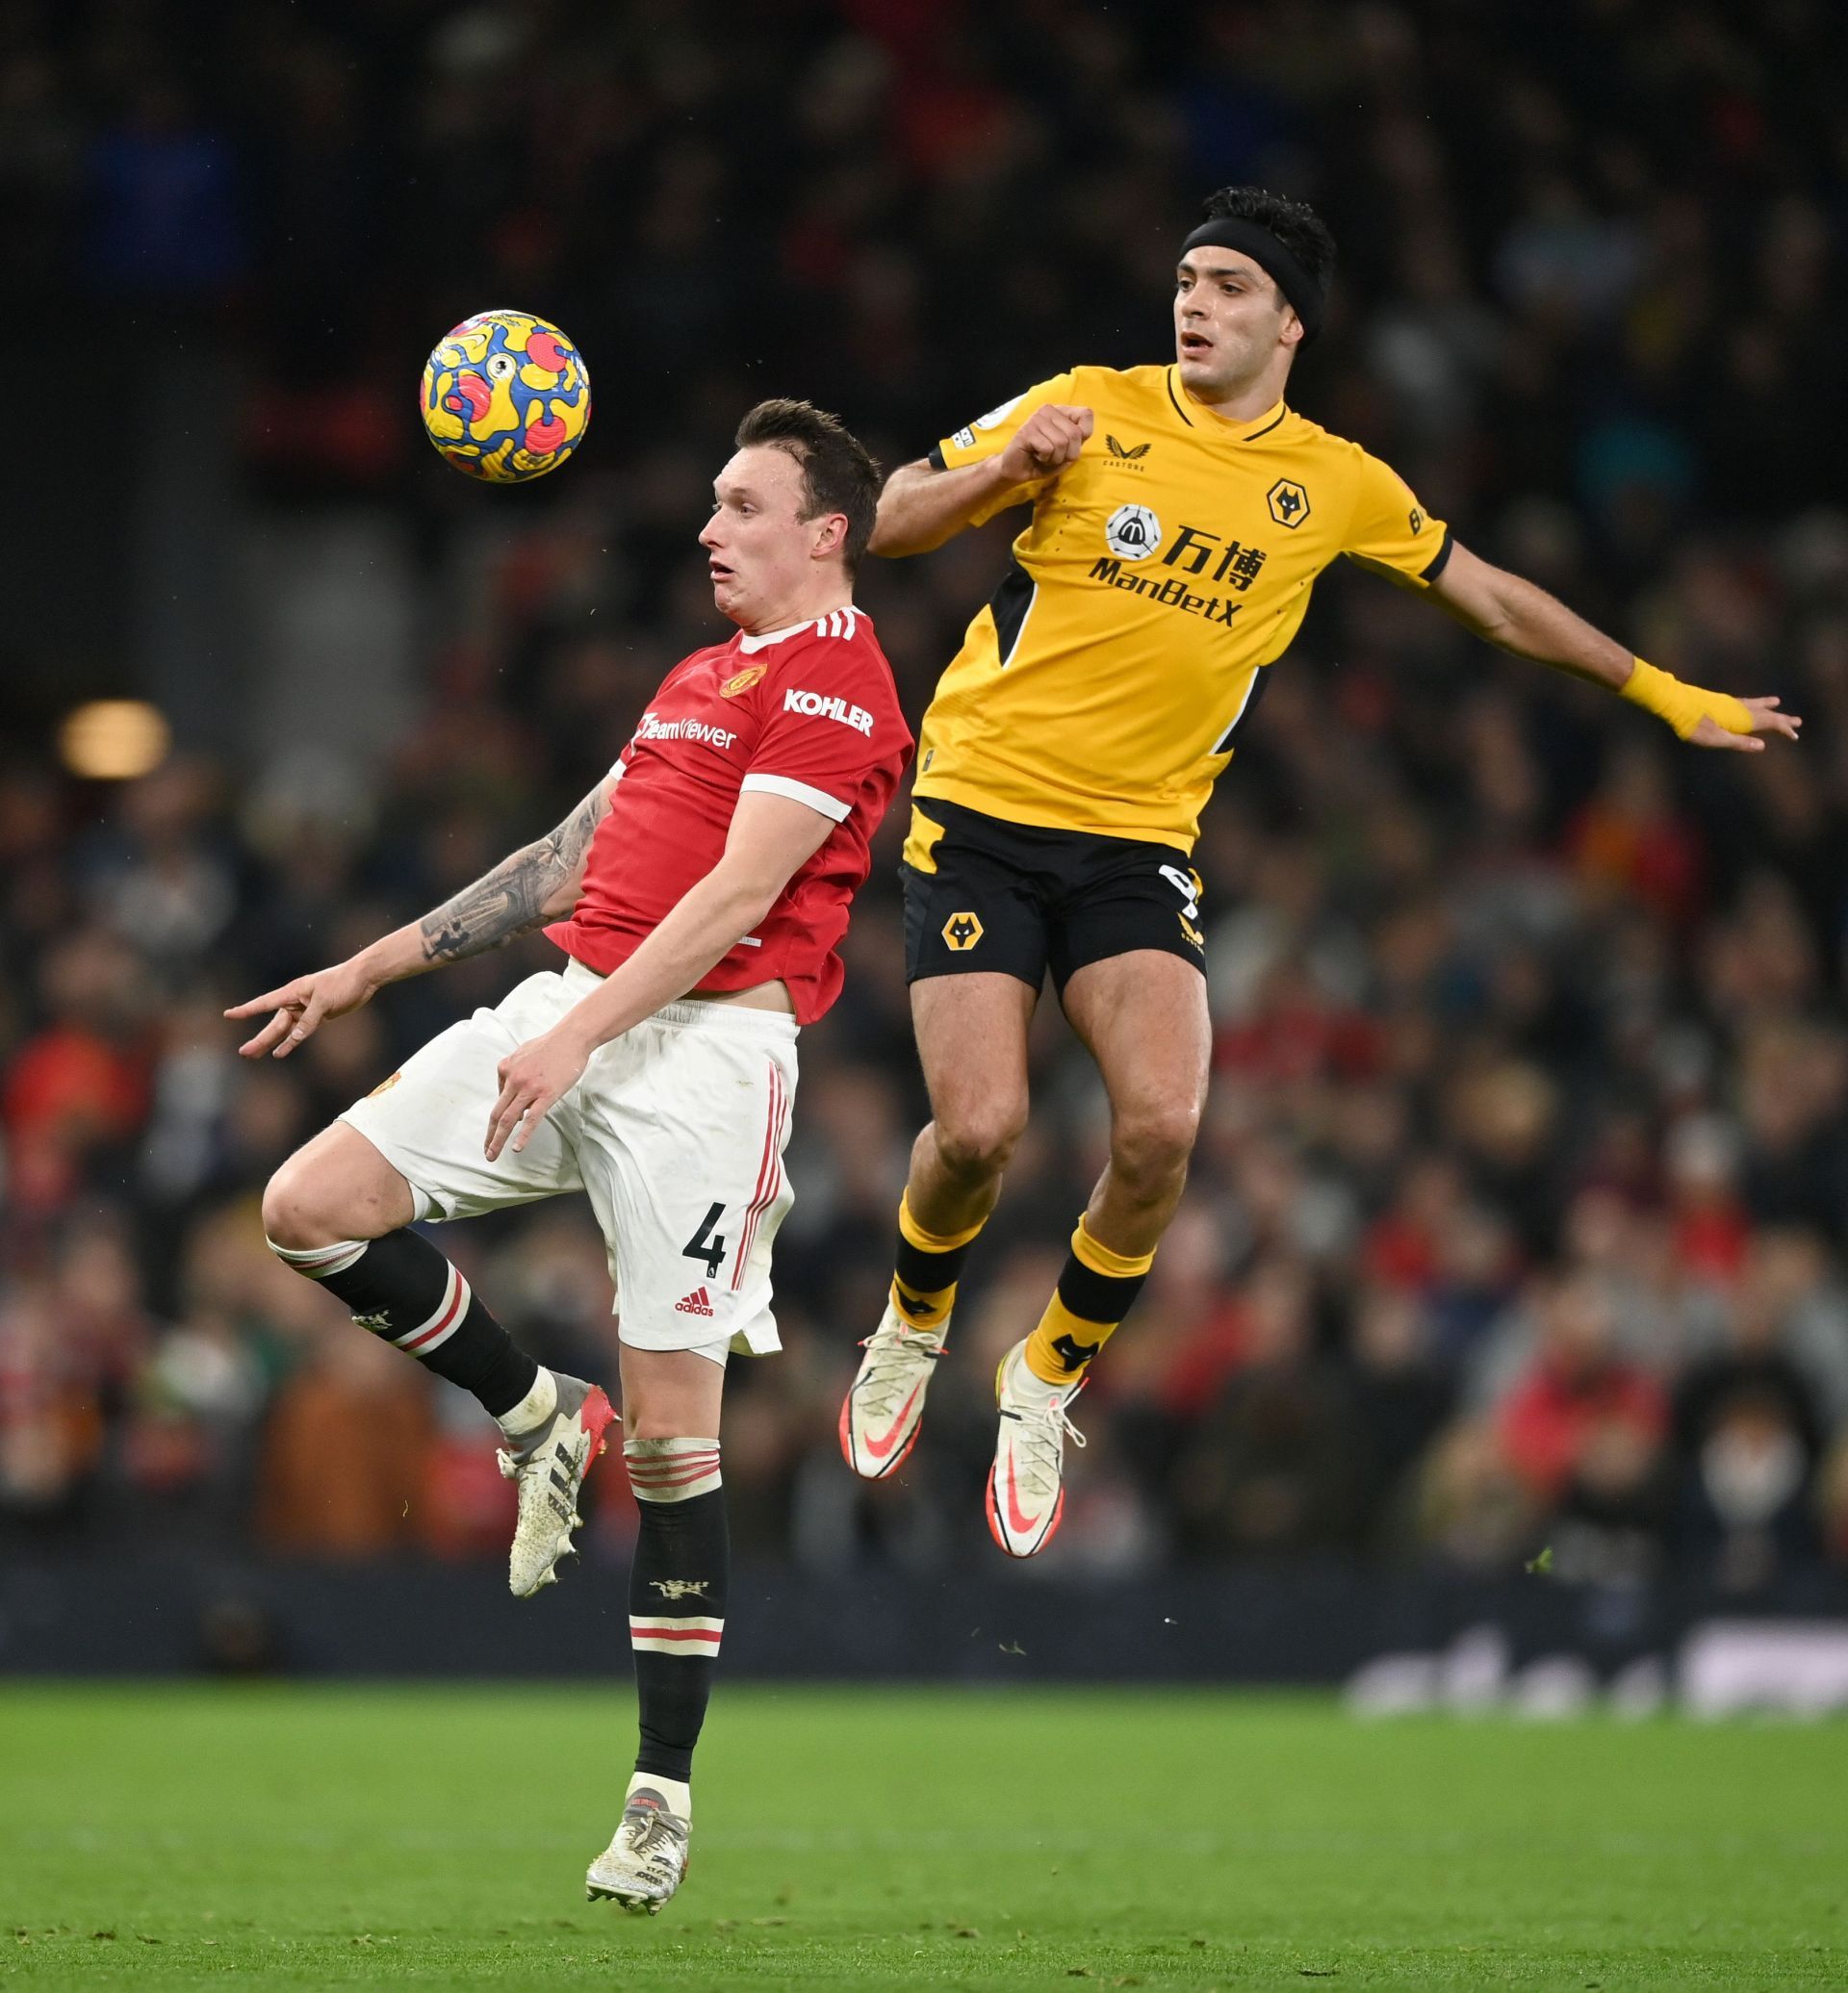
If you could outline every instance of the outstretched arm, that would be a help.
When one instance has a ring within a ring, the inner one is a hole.
[[[398,929],[342,963],[309,974],[225,1011],[226,1017],[244,1019],[273,1011],[268,1022],[239,1049],[245,1058],[285,1057],[323,1021],[360,1008],[384,984],[422,974],[442,964],[496,948],[572,909],[580,891],[588,847],[608,807],[607,781],[601,782],[553,831],[514,853],[483,877],[416,923]]]
[[[1483,561],[1454,543],[1448,559],[1428,590],[1450,616],[1482,638],[1512,653],[1603,685],[1660,717],[1681,738],[1699,746],[1762,752],[1764,734],[1797,739],[1802,721],[1781,711],[1777,696],[1742,700],[1684,683],[1640,659],[1533,583]]]
[[[978,515],[986,517],[1006,507],[1009,493],[1018,493],[1014,502],[1026,503],[1035,484],[1055,475],[1077,457],[1094,426],[1093,411],[1087,407],[1049,402],[1036,409],[995,455],[949,469],[937,469],[927,457],[899,467],[887,480],[880,498],[870,552],[895,558],[935,549],[965,528]]]

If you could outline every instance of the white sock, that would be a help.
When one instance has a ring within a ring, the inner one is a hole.
[[[636,1772],[630,1777],[626,1794],[626,1801],[639,1789],[645,1788],[658,1793],[666,1801],[669,1810],[681,1820],[690,1823],[691,1806],[690,1784],[651,1773]]]
[[[539,1367],[533,1386],[521,1401],[497,1418],[497,1422],[505,1436],[512,1439],[532,1431],[550,1419],[557,1409],[558,1398],[555,1379],[547,1367]]]

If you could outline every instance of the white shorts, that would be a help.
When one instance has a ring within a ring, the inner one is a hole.
[[[594,1054],[579,1084],[551,1111],[520,1154],[509,1145],[492,1164],[483,1153],[502,1057],[551,1027],[602,980],[575,962],[523,981],[496,1009],[480,1009],[425,1044],[389,1080],[340,1116],[372,1142],[417,1193],[417,1218],[449,1221],[573,1191],[586,1191],[606,1243],[623,1342],[641,1349],[764,1354],[779,1350],[770,1276],[772,1241],[794,1198],[782,1163],[797,1076],[796,1021],[784,1013],[699,1001],[670,1004]]]

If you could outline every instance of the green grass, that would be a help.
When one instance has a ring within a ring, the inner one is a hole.
[[[664,1988],[1303,1985],[1598,1987],[1839,1985],[1848,1980],[1848,1726],[1521,1725],[1501,1721],[1358,1724],[1319,1700],[1194,1694],[729,1689],[721,1694],[703,1751],[693,1872],[681,1896],[654,1921],[582,1901],[581,1871],[611,1831],[629,1755],[627,1690],[0,1687],[0,1974],[46,1986],[242,1983]]]

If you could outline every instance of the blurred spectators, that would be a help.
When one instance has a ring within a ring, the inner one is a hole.
[[[1216,1081],[1188,1198],[1140,1306],[1078,1409],[1089,1438],[1051,1570],[1326,1550],[1506,1571],[1552,1546],[1561,1575],[1616,1584],[1677,1567],[1743,1592],[1848,1551],[1848,519],[1843,514],[1844,17],[1817,0],[1757,11],[1636,0],[1123,9],[794,0],[777,8],[199,5],[64,10],[13,0],[0,42],[0,268],[83,365],[137,353],[136,391],[59,412],[109,519],[166,467],[119,442],[171,352],[215,381],[233,473],[217,502],[214,587],[234,593],[243,532],[285,548],[344,521],[370,575],[403,569],[415,709],[390,728],[302,731],[247,683],[237,757],[195,751],[114,789],[54,779],[36,745],[68,690],[49,622],[0,639],[0,1538],[220,1538],[296,1555],[501,1555],[506,1509],[486,1422],[264,1252],[255,1193],[280,1158],[432,1032],[554,957],[540,940],[394,990],[284,1063],[240,1064],[221,1008],[416,914],[556,819],[611,761],[664,666],[715,628],[694,536],[736,417],[762,393],[811,394],[899,462],[1003,396],[1075,362],[1163,358],[1169,258],[1209,186],[1252,177],[1317,199],[1345,247],[1334,317],[1291,399],[1392,458],[1466,541],[1537,577],[1671,670],[1740,692],[1777,691],[1810,721],[1801,750],[1703,757],[1619,703],[1498,656],[1373,578],[1332,574],[1205,822]],[[847,998],[808,1041],[779,1283],[787,1354],[733,1369],[726,1464],[740,1545],[754,1554],[929,1566],[979,1551],[993,1356],[1031,1325],[1101,1157],[1101,1098],[1049,1003],[1035,1033],[1036,1120],[970,1269],[929,1434],[899,1484],[858,1486],[835,1454],[837,1398],[879,1311],[907,1142],[923,1114],[902,983],[894,817],[850,937]],[[468,311],[504,300],[546,312],[586,350],[601,402],[590,443],[553,487],[488,494],[454,476],[417,437],[408,388],[433,338]],[[614,1381],[604,1255],[582,1209],[558,1205],[442,1235],[535,1354]],[[912,717],[999,570],[1006,524],[862,579]],[[617,1471],[593,1481],[593,1542],[622,1542],[628,1503]]]

